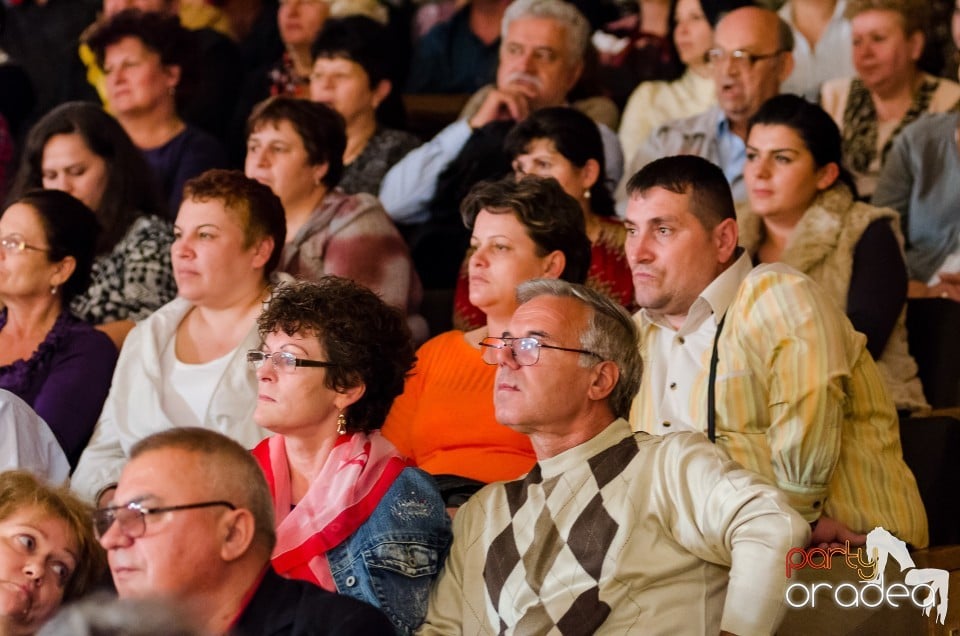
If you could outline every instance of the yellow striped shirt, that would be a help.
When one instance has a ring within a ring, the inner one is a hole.
[[[711,303],[715,310],[728,312],[719,342],[716,393],[717,443],[732,459],[768,478],[784,492],[796,510],[811,522],[822,513],[863,534],[879,525],[918,548],[928,544],[926,516],[913,475],[902,459],[897,412],[875,365],[865,347],[866,337],[855,331],[843,312],[807,277],[781,264],[765,265],[751,270],[739,262],[723,274],[742,277],[730,302]],[[646,374],[632,409],[630,421],[633,429],[657,433],[658,405]],[[707,381],[711,351],[708,346],[701,358],[701,370],[691,389],[688,420],[707,430]],[[641,332],[641,347],[645,364],[656,364],[646,358],[654,338],[673,336],[642,310],[635,317]]]

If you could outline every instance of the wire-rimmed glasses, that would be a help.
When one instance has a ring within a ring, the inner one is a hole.
[[[599,354],[586,350],[544,344],[534,337],[485,337],[480,342],[482,349],[482,358],[485,363],[491,365],[497,364],[497,351],[506,347],[510,349],[516,364],[523,366],[535,365],[539,360],[541,349],[550,349],[571,352],[593,356],[602,361],[603,359]]]

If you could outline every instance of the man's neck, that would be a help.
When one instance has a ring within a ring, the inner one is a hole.
[[[238,561],[226,565],[222,574],[218,579],[220,585],[210,588],[204,593],[194,595],[184,603],[185,610],[195,618],[205,634],[226,634],[232,628],[246,608],[246,604],[256,591],[261,582],[262,576],[269,562],[260,557],[255,556],[255,548],[252,549]]]
[[[530,441],[538,460],[549,459],[587,442],[602,432],[616,419],[605,402],[592,405],[586,411],[576,418],[561,430],[536,431],[529,434]]]

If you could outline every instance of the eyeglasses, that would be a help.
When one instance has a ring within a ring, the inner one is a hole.
[[[593,356],[602,361],[604,359],[598,354],[586,350],[562,347],[544,344],[534,337],[484,337],[479,344],[483,347],[482,358],[485,363],[491,365],[497,364],[497,351],[506,347],[510,348],[513,358],[518,365],[527,366],[536,364],[539,360],[541,349],[551,349],[589,355]]]
[[[276,370],[286,373],[293,373],[297,367],[310,367],[333,368],[340,366],[330,362],[320,361],[298,358],[293,354],[288,352],[280,351],[269,353],[257,350],[249,350],[247,353],[247,361],[254,370],[259,370],[268,358],[271,362]]]
[[[16,252],[21,253],[26,249],[42,252],[50,252],[50,249],[46,248],[38,247],[27,244],[21,235],[17,234],[12,234],[7,236],[0,238],[0,248],[10,253]]]
[[[146,529],[145,516],[150,515],[185,510],[219,506],[223,506],[231,510],[237,510],[235,505],[226,501],[219,500],[198,503],[161,507],[147,507],[136,501],[132,501],[124,505],[107,507],[95,510],[93,514],[93,521],[95,534],[98,539],[102,538],[116,521],[119,525],[119,530],[125,536],[131,538],[138,538],[144,536]]]
[[[754,54],[744,50],[740,49],[728,52],[721,48],[711,48],[705,54],[705,61],[710,64],[715,64],[720,63],[729,59],[732,66],[742,70],[752,68],[758,61],[773,58],[782,54],[787,51],[780,50],[767,54]]]

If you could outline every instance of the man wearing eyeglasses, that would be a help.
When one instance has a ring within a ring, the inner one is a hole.
[[[112,505],[94,511],[94,529],[101,544],[107,551],[112,578],[121,598],[159,598],[172,603],[203,633],[253,635],[363,635],[392,633],[392,625],[378,609],[346,596],[330,593],[308,583],[280,578],[270,566],[270,556],[276,540],[272,500],[264,477],[253,456],[240,445],[219,433],[199,428],[178,428],[151,435],[135,445],[121,476]]]
[[[733,191],[734,200],[739,203],[747,200],[743,171],[746,155],[745,143],[748,121],[767,99],[779,94],[781,85],[792,72],[794,40],[789,25],[772,11],[757,7],[743,7],[727,14],[718,22],[714,35],[714,46],[706,53],[712,69],[718,105],[698,115],[669,122],[657,129],[629,161],[616,197],[619,207],[626,207],[626,183],[631,175],[653,160],[672,155],[690,154],[702,157],[721,167]]]
[[[538,461],[528,475],[520,480],[488,485],[462,506],[454,519],[454,542],[444,570],[430,598],[428,615],[420,634],[521,634],[772,633],[780,620],[785,585],[784,554],[807,539],[808,527],[775,489],[723,457],[699,434],[684,434],[666,438],[632,433],[624,418],[642,377],[637,330],[625,311],[604,295],[567,282],[541,279],[519,285],[519,305],[504,334],[482,340],[484,361],[498,366],[493,397],[498,422],[529,436]]]

